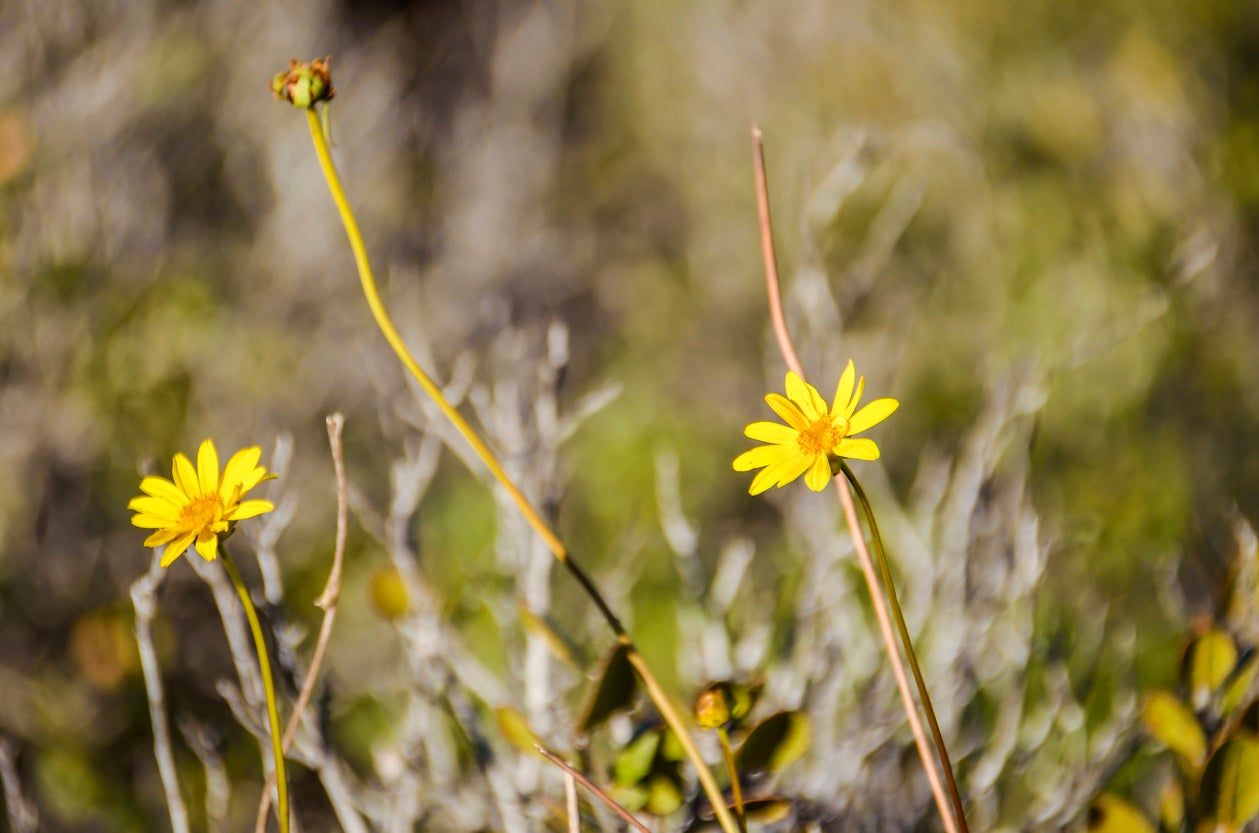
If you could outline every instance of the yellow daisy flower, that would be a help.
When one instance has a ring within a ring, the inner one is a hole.
[[[195,550],[207,561],[217,559],[219,540],[230,534],[235,522],[273,511],[273,502],[262,499],[241,500],[243,496],[263,481],[276,477],[258,464],[262,451],[256,446],[243,449],[231,456],[220,478],[218,455],[212,440],[206,439],[199,446],[196,468],[184,453],[176,454],[173,461],[173,481],[159,476],[145,476],[139,485],[143,494],[132,499],[127,507],[137,513],[132,519],[133,526],[155,530],[144,542],[145,547],[167,546],[161,561],[163,567],[169,566],[195,542]]]
[[[857,411],[857,406],[864,391],[865,377],[856,378],[854,366],[850,359],[838,383],[833,403],[829,406],[814,387],[793,372],[786,373],[786,397],[773,393],[766,395],[766,402],[787,424],[756,422],[746,426],[745,436],[768,444],[740,454],[733,462],[734,471],[762,468],[751,483],[749,494],[757,495],[774,486],[781,487],[803,475],[809,488],[817,492],[825,489],[832,476],[831,460],[843,457],[866,460],[878,460],[879,450],[874,440],[851,437],[881,423],[899,407],[898,400],[887,398],[876,399]]]

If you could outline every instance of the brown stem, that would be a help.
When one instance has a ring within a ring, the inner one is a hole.
[[[647,827],[625,808],[569,763],[541,745],[534,745],[538,752],[545,758],[583,786],[625,821],[641,833],[652,833]]]
[[[338,413],[327,417],[326,421],[336,484],[337,508],[333,563],[323,591],[315,603],[325,611],[311,661],[282,739],[282,749],[287,752],[294,739],[306,708],[311,699],[330,639],[337,611],[348,530],[348,485],[345,471],[342,438],[344,417]],[[276,777],[273,772],[261,796],[255,824],[255,833],[264,833]]]
[[[909,686],[903,660],[897,647],[887,609],[859,523],[847,481],[837,476],[834,481],[876,616],[886,655],[890,661],[904,710],[912,732],[916,749],[924,767],[936,806],[947,833],[958,833],[957,820],[951,810],[915,704]],[[768,301],[777,342],[785,362],[797,375],[807,379],[789,334],[782,305],[769,205],[767,180],[762,133],[755,124],[751,129],[754,151],[754,164],[762,256],[765,265]]]

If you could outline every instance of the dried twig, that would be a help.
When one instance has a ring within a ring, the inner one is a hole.
[[[15,833],[35,833],[38,827],[39,816],[36,808],[23,794],[12,749],[6,740],[0,739],[0,787],[2,787],[10,829]]]
[[[904,661],[897,645],[890,618],[856,512],[852,495],[845,477],[834,477],[837,493],[871,599],[886,653],[891,665],[917,751],[925,770],[936,806],[947,833],[957,833],[958,820],[951,809],[913,697],[910,691]],[[782,304],[770,213],[762,133],[757,126],[752,126],[752,134],[760,236],[771,318],[779,348],[788,367],[801,377],[806,378],[788,331]]]
[[[348,531],[348,489],[342,442],[344,417],[338,413],[328,416],[326,422],[335,475],[337,500],[336,530],[333,563],[323,591],[315,603],[325,611],[310,664],[295,703],[282,739],[282,747],[286,753],[292,743],[313,693],[331,635],[336,616],[341,584],[344,555]],[[256,833],[264,833],[276,778],[273,771],[261,796],[255,826]]]
[[[208,830],[212,833],[222,833],[227,829],[226,821],[230,803],[231,785],[223,759],[215,747],[215,740],[210,729],[190,717],[181,717],[176,723],[185,741],[202,764],[205,775],[205,807]]]
[[[160,667],[152,639],[152,621],[156,611],[156,594],[166,574],[161,565],[161,556],[164,548],[155,548],[149,571],[132,584],[130,593],[135,611],[135,632],[147,696],[154,739],[154,751],[170,817],[173,833],[190,833],[187,809],[180,792],[170,737],[169,723],[165,703]]]
[[[584,775],[554,753],[540,745],[535,745],[536,750],[551,763],[558,767],[570,778],[578,782],[626,822],[641,833],[652,833],[649,829],[626,809]]]

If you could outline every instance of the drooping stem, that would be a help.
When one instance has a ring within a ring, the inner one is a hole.
[[[940,817],[947,833],[958,833],[958,825],[966,827],[963,813],[951,810],[921,724],[921,720],[909,689],[903,660],[897,647],[884,600],[860,526],[847,480],[837,476],[834,480],[837,493],[872,603],[886,655],[891,665],[904,711]],[[767,178],[762,133],[755,124],[751,130],[753,145],[753,156],[759,227],[769,308],[779,349],[788,367],[803,378],[807,378],[792,342],[783,309],[769,205]],[[960,800],[954,788],[955,807],[960,807]],[[944,750],[942,739],[938,739],[939,749]],[[941,759],[947,761],[947,753]]]
[[[737,826],[723,800],[719,786],[696,746],[689,730],[620,622],[585,572],[573,559],[558,537],[508,475],[494,454],[460,413],[447,401],[440,388],[411,355],[381,299],[362,236],[331,156],[319,116],[314,109],[306,109],[308,126],[323,174],[344,226],[356,264],[363,292],[378,327],[406,369],[483,462],[554,556],[562,563],[594,603],[620,643],[626,646],[628,659],[639,675],[649,696],[665,721],[676,735],[692,765],[725,833],[737,833]]]
[[[912,642],[895,587],[886,551],[872,507],[864,490],[847,464],[842,462],[841,469],[851,486],[863,513],[869,531],[894,620],[918,690],[919,699],[923,706],[946,780],[955,813],[962,833],[969,833],[962,799],[954,777],[951,761],[923,675]]]
[[[264,635],[250,593],[226,548],[220,543],[219,551],[225,568],[240,598],[254,641],[258,657],[260,674],[264,688],[277,788],[276,809],[281,833],[289,833],[289,811],[287,783],[276,694]]]
[[[742,833],[746,833],[747,829],[746,815],[743,800],[742,788],[728,732],[723,725],[716,729],[719,738],[735,805],[736,820]]]

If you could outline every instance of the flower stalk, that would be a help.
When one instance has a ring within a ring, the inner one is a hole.
[[[628,633],[584,570],[573,559],[560,539],[507,474],[495,455],[458,411],[446,400],[440,388],[415,360],[399,334],[380,296],[362,235],[332,159],[320,118],[313,105],[304,108],[311,137],[326,182],[343,224],[355,261],[362,289],[377,326],[406,369],[483,462],[557,560],[561,562],[594,603],[619,642],[625,646],[628,660],[643,683],[645,691],[668,726],[674,732],[695,769],[701,786],[708,798],[724,833],[738,833],[738,827],[724,801],[718,784],[699,751],[690,732],[670,698],[664,691]]]
[[[281,833],[289,833],[289,808],[287,782],[276,693],[264,636],[250,593],[226,547],[220,544],[219,554],[241,601],[253,638],[258,656],[260,673],[264,689],[273,757],[277,795],[276,810]]]
[[[747,833],[747,825],[741,784],[728,732],[725,726],[719,726],[716,730],[720,743],[734,802],[736,819],[741,833]]]

